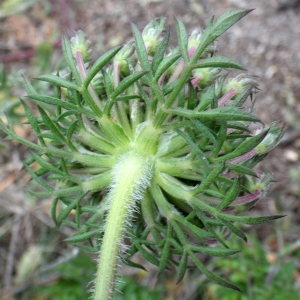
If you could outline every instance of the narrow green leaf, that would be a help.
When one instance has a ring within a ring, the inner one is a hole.
[[[253,89],[253,87],[252,85],[247,88],[248,89],[243,90],[243,92],[238,95],[237,96],[232,102],[231,100],[230,106],[235,107],[240,107],[244,104],[248,97],[251,93]]]
[[[28,191],[28,193],[32,195],[40,198],[47,197],[52,197],[52,196],[56,197],[60,197],[68,195],[72,195],[78,193],[78,192],[82,192],[82,188],[78,186],[74,186],[74,187],[63,189],[65,190],[58,190],[46,192],[35,192],[31,190]]]
[[[77,115],[81,113],[80,112],[76,110],[69,110],[65,112],[60,115],[59,116],[57,120],[58,121],[63,121],[63,119],[69,116]]]
[[[236,69],[245,70],[243,66],[233,60],[230,59],[222,56],[214,56],[206,59],[202,59],[197,63],[193,65],[193,67],[194,69],[199,68],[206,68],[210,67],[215,68],[231,68]]]
[[[42,118],[46,127],[62,141],[65,142],[65,138],[58,128],[52,121],[48,115],[46,113],[41,107],[39,107],[39,111]]]
[[[221,35],[237,22],[253,10],[253,9],[248,10],[236,9],[235,10],[231,10],[226,12],[221,15],[211,29],[213,40],[209,41],[211,42]]]
[[[86,77],[83,83],[84,87],[87,88],[92,79],[96,76],[97,73],[101,71],[106,64],[111,61],[111,60],[119,51],[122,47],[119,46],[112,49],[98,58],[97,60],[91,68]]]
[[[134,34],[136,49],[137,55],[142,68],[144,71],[148,71],[151,70],[151,66],[148,60],[148,56],[143,39],[141,34],[137,28],[134,24],[131,24],[133,33]],[[149,73],[148,76],[149,76],[153,73]]]
[[[167,48],[169,41],[170,34],[170,30],[168,29],[163,39],[156,50],[153,58],[152,65],[152,70],[153,74],[155,74],[159,65],[163,59],[164,57],[165,52]]]
[[[61,87],[68,88],[76,90],[78,90],[78,89],[77,85],[71,82],[60,77],[55,75],[50,74],[48,75],[43,75],[36,78],[35,79],[42,81],[48,82],[51,83],[56,86]]]
[[[221,218],[219,216],[219,220],[234,234],[245,241],[246,242],[247,242],[247,238],[245,234],[237,227],[229,221],[225,220],[227,219]]]
[[[28,95],[38,95],[37,93],[27,78],[24,75],[24,79],[26,91]],[[39,104],[43,109],[47,111],[52,115],[54,116],[55,115],[52,109],[49,109],[49,107],[43,103],[39,103]]]
[[[218,213],[218,217],[219,217],[226,220],[237,222],[245,224],[259,224],[267,222],[284,217],[286,216],[284,215],[276,215],[270,216],[254,217],[240,216],[236,216],[228,214],[222,213]]]
[[[50,214],[52,219],[57,226],[58,226],[56,214],[57,210],[58,198],[54,198],[52,201],[50,210]]]
[[[71,103],[63,101],[57,98],[49,96],[39,95],[35,95],[29,94],[31,95],[25,96],[33,100],[38,103],[38,105],[42,107],[45,111],[45,107],[39,104],[42,104],[38,102],[46,103],[55,106],[59,106],[64,108],[68,110],[77,111],[78,113],[82,113],[90,117],[95,117],[95,116],[92,111],[85,109],[86,108],[79,107]],[[48,107],[47,111],[51,113],[51,111]],[[52,111],[52,116],[54,115]]]
[[[30,142],[27,140],[22,138],[15,133],[13,129],[12,123],[11,123],[9,118],[7,119],[9,128],[4,123],[0,117],[0,129],[4,132],[11,138],[31,148],[39,150],[45,152],[44,149],[46,147],[43,147],[34,143]],[[50,149],[48,153],[53,150],[54,149]],[[58,149],[57,151],[59,151]]]
[[[24,165],[24,166],[33,179],[44,188],[48,190],[49,191],[54,191],[54,189],[50,186],[45,183],[29,166],[25,164]]]
[[[209,170],[209,163],[206,157],[202,151],[196,143],[184,132],[176,129],[175,131],[187,141],[187,142],[196,153],[200,159],[207,170]]]
[[[171,93],[178,84],[179,80],[176,80],[172,82],[165,87],[163,89],[163,93],[165,96]]]
[[[133,262],[128,259],[124,258],[125,257],[120,256],[120,260],[125,264],[131,267],[137,268],[142,270],[147,271],[142,265],[138,264]]]
[[[120,82],[120,83],[116,88],[111,95],[111,98],[114,99],[123,92],[127,89],[134,83],[143,76],[149,72],[150,71],[142,71],[140,72],[136,72],[128,76]]]
[[[181,282],[185,274],[187,267],[187,261],[188,255],[186,251],[184,251],[181,257],[178,269],[177,282],[177,283]]]
[[[218,154],[222,147],[226,139],[227,131],[227,126],[225,121],[224,120],[221,124],[219,131],[218,137],[217,138],[217,142],[211,156],[211,159],[215,158]]]
[[[239,291],[240,291],[240,289],[232,284],[228,282],[223,279],[205,268],[204,266],[198,259],[192,251],[189,251],[188,253],[198,268],[205,274],[207,278],[218,284],[227,288],[233,289]]]
[[[37,94],[37,93],[30,82],[27,77],[23,76],[26,90],[27,94],[33,94],[31,95]]]
[[[52,164],[48,162],[44,159],[42,158],[37,154],[32,152],[31,154],[37,163],[42,167],[52,172],[57,174],[62,175],[64,176],[65,174],[64,172],[58,169]]]
[[[88,246],[75,243],[72,244],[79,249],[84,251],[87,252],[91,253],[95,253],[99,252],[99,249],[96,247]]]
[[[111,95],[113,91],[113,85],[110,77],[107,72],[104,69],[102,70],[101,71],[103,77],[103,81],[105,88],[108,98],[111,98]]]
[[[78,205],[85,195],[85,193],[82,193],[82,194],[75,198],[72,203],[62,210],[59,214],[57,218],[57,223],[60,225],[68,216],[73,209]]]
[[[67,131],[66,137],[68,138],[66,139],[70,141],[73,135],[76,130],[77,125],[79,121],[80,120],[75,120],[69,127]]]
[[[210,140],[211,140],[215,145],[216,141],[215,133],[212,131],[202,123],[198,120],[194,119],[191,119],[192,122],[195,126],[198,129]]]
[[[60,143],[62,143],[61,139],[59,138],[55,135],[49,132],[46,132],[42,133],[36,136],[39,138],[48,139],[50,140],[50,143],[53,141]],[[47,147],[46,144],[45,146]]]
[[[190,249],[191,249],[195,252],[198,252],[208,254],[212,256],[221,257],[233,255],[241,251],[239,250],[225,248],[207,247],[195,245],[190,244],[192,245],[189,245]]]
[[[148,261],[154,265],[158,266],[159,268],[159,261],[151,254],[142,247],[139,243],[135,243],[135,245],[139,251],[142,256]]]
[[[212,43],[235,23],[249,13],[251,10],[246,11],[237,9],[238,10],[231,10],[221,15],[214,25],[212,25],[212,18],[209,22],[208,26],[205,31],[194,55],[191,60],[192,63],[194,63],[198,60],[205,50],[208,45]]]
[[[169,260],[170,250],[170,246],[172,234],[172,228],[170,224],[168,224],[167,234],[165,238],[165,242],[163,250],[161,256],[159,265],[159,269],[158,276],[164,271],[166,267]]]
[[[187,103],[187,109],[195,109],[196,104],[198,103],[198,99],[196,90],[192,85],[190,81],[188,84],[188,93],[186,101]]]
[[[176,61],[179,59],[180,55],[181,54],[173,54],[164,58],[159,65],[155,73],[155,80],[158,80],[163,73]]]
[[[215,85],[211,85],[205,92],[205,93],[201,95],[200,102],[198,106],[196,107],[195,111],[202,111],[206,109],[214,100],[215,96]]]
[[[243,142],[233,151],[225,155],[219,157],[214,160],[216,161],[222,161],[232,159],[236,157],[240,156],[252,150],[265,138],[268,133],[269,130],[267,129],[256,135],[252,137],[248,138]]]
[[[223,241],[222,236],[221,238],[219,234],[217,234],[210,222],[215,222],[220,224],[213,224],[219,226],[223,225],[221,222],[211,218],[206,217],[202,211],[201,209],[195,208],[196,211],[199,218],[209,232],[213,235],[216,240],[226,248],[229,248],[227,244]]]
[[[99,233],[99,229],[96,229],[91,231],[78,234],[75,234],[71,237],[64,239],[64,241],[72,243],[81,242],[86,240],[90,238]]]
[[[188,56],[188,52],[187,48],[188,44],[188,40],[186,30],[184,24],[179,19],[175,17],[174,19],[175,21],[176,31],[178,43],[180,50],[182,56],[185,63],[187,64],[189,59]]]
[[[20,100],[23,106],[28,120],[32,128],[37,136],[41,133],[36,117],[34,116],[31,110],[27,104],[22,100]],[[43,139],[38,137],[38,139],[42,146],[44,146],[46,145]]]
[[[78,229],[78,225],[75,223],[69,220],[64,220],[63,223],[65,225],[67,225],[73,228]]]
[[[151,103],[150,105],[150,101],[149,97],[142,86],[139,82],[140,81],[136,81],[135,84],[138,89],[140,95],[145,103],[147,107],[150,107]]]
[[[225,196],[216,208],[219,211],[221,211],[229,206],[237,197],[240,190],[240,184],[239,180],[236,180],[232,186],[230,188],[225,195]]]
[[[124,95],[126,96],[121,96],[114,99],[114,101],[118,101],[125,102],[136,99],[141,99],[141,96],[139,95]]]
[[[69,67],[75,79],[77,85],[81,84],[81,79],[75,63],[75,62],[71,48],[70,43],[67,37],[65,36],[63,36],[62,41],[62,48],[64,56]]]
[[[211,185],[224,169],[224,164],[222,163],[215,167],[210,171],[210,172],[202,181],[199,187],[195,188],[193,191],[194,194],[196,194],[200,193],[204,191]]]
[[[185,218],[179,215],[175,215],[174,218],[176,221],[183,225],[190,230],[200,239],[202,239],[202,237],[208,238],[212,238],[213,236],[208,232],[200,228],[199,228],[195,225],[194,225],[186,220]]]
[[[75,105],[68,102],[63,101],[60,99],[54,97],[43,95],[33,95],[29,94],[29,95],[25,97],[27,97],[33,100],[40,101],[44,103],[50,104],[56,106],[60,106],[66,109],[71,109],[75,110],[77,108]]]
[[[218,99],[222,97],[223,87],[225,80],[227,77],[229,73],[226,73],[217,80],[216,88],[215,92],[217,100]]]
[[[228,121],[232,120],[239,121],[246,121],[261,122],[258,118],[251,114],[240,109],[233,108],[229,107],[221,107],[223,108],[218,108],[209,110],[202,112],[198,112],[181,108],[178,108],[170,109],[170,113],[171,112],[177,115],[182,116],[189,118],[197,118],[201,120],[202,121]]]
[[[239,174],[244,174],[252,176],[257,177],[257,174],[251,169],[246,167],[242,165],[230,164],[232,163],[225,162],[226,169],[227,168]]]

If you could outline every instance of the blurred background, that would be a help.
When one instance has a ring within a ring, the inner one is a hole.
[[[233,239],[231,245],[244,251],[229,259],[206,261],[208,268],[224,276],[243,290],[243,294],[219,287],[209,281],[200,273],[191,269],[182,282],[177,285],[174,274],[165,274],[157,278],[157,269],[146,263],[147,272],[122,266],[120,271],[122,275],[118,289],[122,294],[116,295],[115,299],[138,300],[148,299],[185,300],[201,299],[206,300],[265,300],[300,299],[300,135],[300,1],[296,0],[222,0],[145,0],[111,1],[95,0],[86,1],[72,0],[0,0],[0,117],[4,119],[4,112],[11,118],[18,134],[31,140],[35,138],[26,124],[18,98],[25,95],[22,73],[30,79],[37,90],[47,93],[48,84],[32,81],[34,77],[64,68],[64,62],[61,58],[60,40],[63,33],[72,37],[74,30],[83,30],[92,42],[94,59],[112,47],[122,44],[131,39],[130,21],[135,23],[141,31],[153,17],[165,16],[172,31],[172,41],[176,39],[173,16],[179,17],[190,32],[199,26],[203,28],[210,17],[234,8],[256,9],[217,40],[218,53],[235,60],[244,65],[250,74],[257,76],[261,91],[256,96],[256,113],[265,124],[278,120],[287,125],[287,131],[279,146],[269,154],[262,167],[273,174],[276,181],[267,194],[255,207],[252,214],[287,214],[284,218],[268,224],[246,228],[249,240],[247,244]],[[22,161],[29,152],[25,147],[13,141],[4,141],[4,136],[0,132],[0,299],[6,300],[19,299],[80,300],[89,298],[87,287],[95,271],[95,258],[62,241],[72,234],[72,229],[66,226],[57,230],[50,217],[49,211],[51,199],[33,199],[26,192],[31,177],[22,168]]]

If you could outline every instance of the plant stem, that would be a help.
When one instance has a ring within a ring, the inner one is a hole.
[[[125,227],[128,223],[132,213],[135,209],[136,201],[142,198],[145,190],[149,185],[152,173],[148,159],[139,155],[132,151],[121,156],[114,169],[114,180],[110,194],[110,203],[101,250],[100,258],[95,283],[94,300],[105,300],[112,299],[114,294],[114,290],[118,260],[118,256],[122,246],[122,240]]]

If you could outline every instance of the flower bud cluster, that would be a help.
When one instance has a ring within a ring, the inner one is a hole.
[[[200,44],[203,33],[202,29],[200,28],[196,28],[191,34],[188,40],[188,54],[190,59],[194,54],[199,44]],[[214,44],[210,44],[205,50],[201,56],[199,57],[202,58],[209,56],[207,55],[212,55],[217,52],[217,48]]]
[[[126,44],[123,47],[116,55],[114,59],[114,63],[117,64],[119,64],[120,70],[120,75],[124,77],[129,75],[130,73],[130,67],[132,67],[133,68],[136,64],[137,60],[134,56],[135,49],[133,41],[131,41]]]
[[[144,29],[142,33],[142,37],[147,51],[149,56],[154,56],[155,53],[158,46],[162,40],[161,33],[165,30],[164,27],[166,19],[164,18],[156,18],[158,19],[153,19]]]
[[[227,84],[224,85],[223,90],[223,94],[230,92],[228,91],[232,91],[234,95],[233,94],[232,99],[234,99],[239,95],[249,88],[251,88],[251,92],[253,93],[257,93],[258,91],[258,84],[255,77],[251,75],[245,74],[243,73],[234,78],[229,79]]]
[[[83,60],[85,63],[89,63],[91,61],[92,57],[92,53],[91,44],[90,40],[87,39],[85,34],[80,30],[76,32],[75,36],[71,38],[70,43],[71,43],[71,47],[74,57],[76,57],[76,52],[81,52]]]

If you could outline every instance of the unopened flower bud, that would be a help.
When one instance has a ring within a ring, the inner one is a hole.
[[[257,177],[246,175],[244,179],[243,185],[250,193],[254,193],[255,191],[259,191],[264,192],[268,190],[270,183],[274,181],[272,175],[269,173],[260,173],[256,174],[258,175]]]
[[[199,29],[195,29],[191,34],[188,40],[188,53],[190,59],[194,54],[197,48],[201,41],[202,35],[203,33],[201,28],[197,28]],[[203,53],[200,58],[203,58],[207,56],[207,54],[211,54],[215,52],[216,52],[217,48],[212,44],[208,46]]]
[[[278,123],[279,122],[275,122],[267,126],[270,128],[268,133],[261,143],[257,146],[256,145],[255,151],[256,149],[257,154],[261,155],[267,153],[275,147],[281,139],[284,134],[284,127],[277,127]],[[254,133],[256,134],[260,133],[260,130],[258,130]]]
[[[252,86],[252,93],[256,93],[258,89],[258,85],[254,77],[247,74],[241,74],[236,77],[231,79],[230,78],[228,82],[223,88],[223,94],[227,94],[230,90],[234,92],[234,94],[232,97],[232,99],[236,98],[240,94],[251,86]]]
[[[129,69],[129,65],[134,67],[136,63],[136,59],[133,56],[133,54],[135,50],[135,48],[133,44],[133,41],[131,41],[126,44],[123,47],[116,55],[114,59],[114,63],[118,63],[120,66],[120,73],[122,76],[126,76],[129,75],[130,71]]]
[[[212,84],[212,82],[216,79],[217,75],[221,72],[221,69],[219,68],[199,68],[193,70],[193,76],[192,83],[194,87],[197,83],[200,88],[204,88]]]
[[[149,55],[154,56],[155,53],[158,46],[162,40],[162,37],[160,37],[161,34],[164,30],[164,26],[166,19],[164,18],[159,18],[157,19],[153,19],[144,29],[142,35],[143,41],[144,39],[145,46]]]
[[[72,54],[73,52],[74,57],[76,57],[76,52],[81,52],[82,56],[84,62],[87,63],[91,61],[92,55],[91,43],[90,41],[86,39],[86,35],[80,30],[76,32],[75,36],[71,38],[70,42],[71,44]]]

